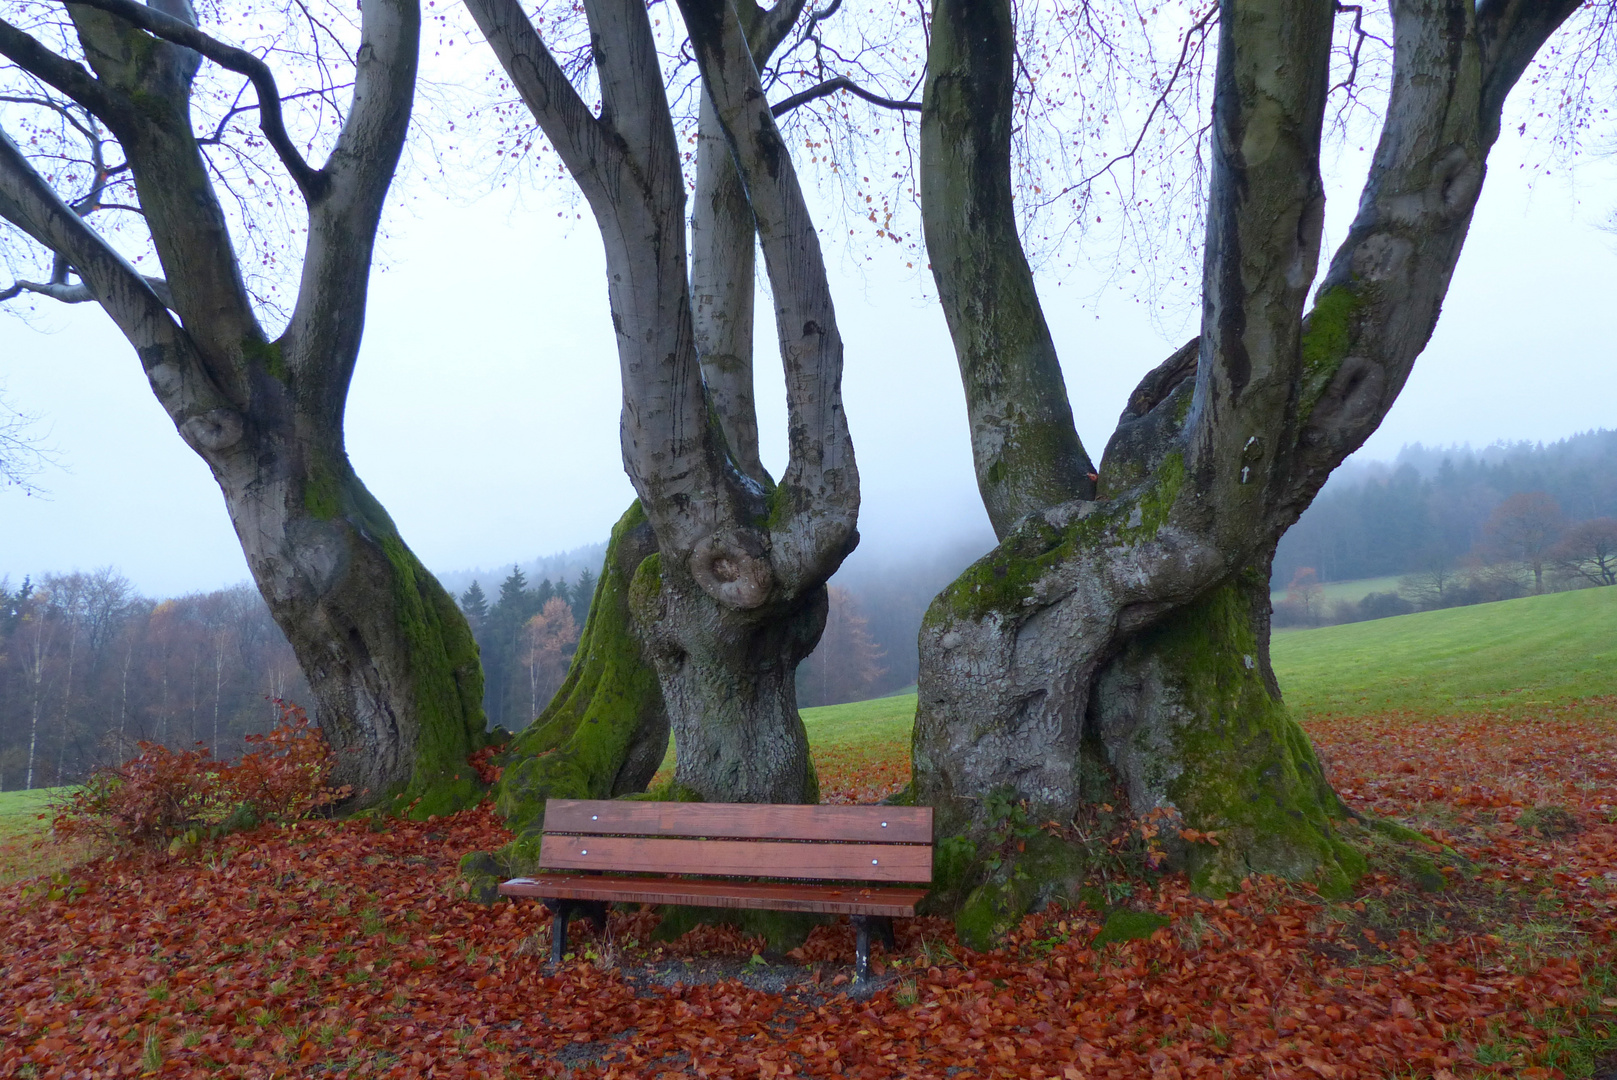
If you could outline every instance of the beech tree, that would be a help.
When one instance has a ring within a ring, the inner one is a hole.
[[[17,281],[3,293],[100,304],[131,343],[157,397],[185,441],[207,463],[218,483],[255,581],[308,676],[319,724],[340,759],[334,782],[351,785],[361,806],[387,802],[423,815],[467,804],[480,793],[465,756],[483,743],[482,685],[475,644],[458,607],[408,549],[390,517],[358,478],[345,452],[342,414],[363,328],[372,252],[380,217],[410,122],[422,15],[415,0],[377,0],[364,6],[352,42],[310,14],[308,24],[327,50],[313,67],[351,66],[351,91],[329,80],[295,96],[320,108],[297,136],[274,74],[261,57],[204,32],[187,0],[87,0],[58,10],[54,5],[7,4],[0,28],[8,117],[32,133],[21,143],[0,132],[0,217],[37,243],[52,267],[46,281]],[[248,181],[226,194],[249,214],[241,225],[249,234],[288,192],[307,232],[298,282],[282,334],[271,336],[254,301],[215,176],[223,175],[219,158],[246,162]],[[129,237],[99,224],[120,213],[139,222],[136,241],[154,249],[161,276],[142,274],[124,253]],[[205,127],[198,112],[200,88],[215,76],[229,80]],[[312,164],[299,147],[327,146],[324,164]],[[239,118],[257,113],[258,133],[240,131]]]
[[[1497,559],[1520,564],[1532,573],[1534,594],[1543,593],[1545,566],[1553,560],[1552,552],[1563,530],[1563,515],[1560,507],[1552,497],[1541,491],[1515,493],[1502,501],[1494,510],[1484,528],[1487,553]]]
[[[624,396],[622,439],[625,466],[640,498],[616,528],[572,668],[551,706],[507,753],[499,804],[521,837],[533,832],[543,796],[574,790],[612,794],[642,789],[661,758],[671,729],[678,750],[674,784],[681,797],[731,801],[800,802],[818,799],[795,698],[795,671],[818,639],[826,616],[826,581],[857,541],[858,476],[840,396],[842,349],[818,240],[791,162],[759,82],[757,63],[780,43],[802,9],[801,0],[784,0],[771,10],[703,1],[681,8],[705,88],[699,121],[693,252],[687,250],[685,181],[664,75],[645,5],[624,0],[585,3],[600,112],[591,111],[520,6],[510,0],[467,0],[469,8],[512,84],[590,205],[603,239]],[[753,237],[757,235],[773,289],[789,416],[789,464],[777,482],[761,465],[752,392]]]
[[[1320,164],[1335,6],[1325,0],[1221,0],[1218,6],[1200,334],[1141,380],[1096,466],[1081,443],[1017,228],[1009,173],[1015,33],[1009,0],[934,0],[921,139],[923,225],[935,277],[960,364],[979,486],[1000,544],[935,599],[922,627],[912,799],[938,808],[941,904],[955,906],[963,939],[979,944],[1011,923],[1039,898],[1075,884],[1082,849],[1041,830],[1005,850],[1006,806],[1036,822],[1066,822],[1121,794],[1132,813],[1167,815],[1170,848],[1202,889],[1226,888],[1251,869],[1314,879],[1327,891],[1344,889],[1363,868],[1362,857],[1338,835],[1346,811],[1284,703],[1269,662],[1269,568],[1276,543],[1337,465],[1381,423],[1431,334],[1470,223],[1507,95],[1576,1],[1402,0],[1392,6],[1392,72],[1379,141],[1353,224],[1309,302],[1320,256],[1324,195]]]
[[[1557,568],[1568,581],[1603,586],[1617,585],[1617,519],[1607,517],[1588,520],[1570,527],[1561,541],[1552,552]]]

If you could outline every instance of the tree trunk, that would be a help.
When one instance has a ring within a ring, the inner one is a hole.
[[[360,345],[377,226],[408,128],[419,52],[420,10],[416,0],[377,0],[362,7],[349,108],[320,168],[305,161],[280,119],[281,94],[268,67],[202,33],[189,6],[90,0],[69,10],[93,74],[7,29],[0,46],[12,60],[94,115],[114,134],[125,156],[166,281],[147,280],[65,203],[19,148],[0,132],[0,214],[65,261],[133,344],[155,394],[186,442],[207,462],[219,484],[255,581],[303,667],[315,698],[315,716],[339,760],[333,781],[351,786],[355,805],[382,805],[423,816],[474,804],[482,791],[465,759],[485,741],[477,650],[462,613],[401,540],[393,522],[354,474],[342,443],[347,392]],[[271,343],[259,323],[193,123],[190,95],[202,55],[251,79],[265,138],[302,200],[308,226],[301,277],[286,333]]]
[[[668,746],[669,722],[656,674],[643,654],[628,596],[638,568],[657,553],[655,536],[637,502],[627,511],[614,528],[587,619],[564,681],[545,709],[499,756],[504,770],[495,790],[496,806],[517,838],[501,855],[517,873],[534,868],[547,798],[608,798],[643,791],[663,761]]]
[[[1166,839],[1201,891],[1226,891],[1252,871],[1318,881],[1327,895],[1343,893],[1364,869],[1364,858],[1335,835],[1332,824],[1349,816],[1327,779],[1306,735],[1287,712],[1269,660],[1269,566],[1259,565],[1243,569],[1234,579],[1160,624],[1131,638],[1097,676],[1086,721],[1087,735],[1104,750],[1104,759],[1135,813],[1171,808],[1192,828],[1218,833],[1218,844],[1179,844],[1171,834]]]
[[[1269,607],[1266,563],[1229,569],[1217,549],[1151,517],[1148,505],[1066,519],[1059,510],[1032,516],[934,601],[923,623],[912,798],[937,809],[939,837],[960,837],[968,856],[938,882],[939,904],[954,907],[964,941],[985,945],[1039,899],[1075,892],[1084,871],[1084,853],[1037,837],[1022,868],[1009,858],[996,870],[981,856],[994,841],[990,807],[1021,804],[1029,822],[1069,822],[1109,803],[1133,815],[1164,814],[1165,851],[1206,891],[1223,892],[1250,871],[1313,879],[1327,892],[1345,890],[1363,869],[1363,860],[1337,837],[1333,826],[1346,812],[1325,779],[1307,740],[1285,709],[1268,660]],[[1216,834],[1217,842],[1181,843],[1179,829]]]
[[[341,447],[324,449],[279,433],[282,438],[263,438],[251,452],[229,455],[230,467],[216,471],[253,576],[299,660],[315,698],[314,717],[338,758],[332,783],[350,786],[355,806],[381,805],[422,818],[476,803],[482,790],[466,758],[485,743],[481,667],[468,624],[451,598],[402,541],[391,519],[354,473]],[[272,423],[268,417],[250,429],[263,432]]]
[[[616,0],[586,0],[602,107],[598,116],[579,96],[519,5],[506,0],[470,0],[469,8],[517,89],[591,205],[607,251],[608,287],[624,390],[622,437],[625,465],[657,540],[657,555],[641,562],[632,585],[632,621],[650,634],[647,645],[675,733],[682,794],[727,801],[801,800],[815,792],[802,727],[795,710],[794,669],[824,623],[824,584],[857,541],[858,474],[840,398],[841,344],[816,232],[758,79],[752,51],[734,6],[724,2],[682,7],[710,103],[698,241],[702,279],[697,291],[710,358],[699,352],[686,247],[685,193],[679,153],[652,30],[643,5]],[[790,461],[777,486],[756,466],[756,436],[741,335],[751,288],[738,245],[751,244],[752,227],[739,221],[714,155],[713,125],[724,131],[772,282],[788,401]],[[762,14],[763,37],[778,42],[802,4],[784,3]],[[703,383],[706,359],[715,386]]]
[[[769,610],[738,612],[718,604],[684,572],[655,558],[642,565],[631,593],[631,603],[668,702],[677,754],[674,782],[677,793],[710,801],[781,803],[818,803],[818,783],[809,759],[807,734],[795,703],[797,665],[813,650],[825,625],[827,603],[824,585],[796,601],[772,606]]]
[[[703,92],[698,127],[698,164],[691,219],[691,280],[694,335],[706,387],[733,465],[745,476],[766,488],[774,483],[761,463],[754,392],[753,355],[755,274],[755,231],[751,208],[710,98]]]
[[[1019,240],[1011,180],[1012,97],[1015,83],[1014,36],[1010,4],[939,0],[934,5],[921,131],[923,225],[929,258],[967,392],[968,419],[979,491],[997,537],[1003,537],[1024,514],[1076,498],[1094,497],[1093,464],[1078,439],[1059,360],[1036,293],[1033,276]]]

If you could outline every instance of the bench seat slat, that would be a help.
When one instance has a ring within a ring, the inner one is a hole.
[[[624,871],[653,873],[896,882],[931,882],[933,848],[921,845],[889,845],[669,839],[641,837],[552,835],[546,832],[541,842],[540,865],[542,869]]]
[[[517,878],[499,885],[499,893],[504,896],[637,903],[694,905],[716,907],[904,917],[913,917],[916,905],[927,895],[927,888],[781,884],[646,877],[624,877],[542,873],[537,879]]]
[[[608,800],[551,800],[547,802],[544,831],[586,835],[617,834],[769,840],[829,840],[850,842],[932,844],[932,807],[893,807],[643,802]]]

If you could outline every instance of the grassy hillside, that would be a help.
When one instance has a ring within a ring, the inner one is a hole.
[[[1582,590],[1275,635],[1273,662],[1287,700],[1299,715],[1406,710],[1434,713],[1528,705],[1535,702],[1617,694],[1617,588]],[[917,698],[910,694],[802,711],[811,742],[815,748],[907,740]]]
[[[818,758],[822,758],[821,751],[831,750],[839,754],[858,753],[877,745],[908,747],[918,695],[910,693],[833,706],[808,708],[801,711],[810,742]],[[674,747],[672,739],[658,774],[658,780],[671,776],[675,765]]]
[[[19,816],[31,821],[40,813],[45,812],[49,804],[68,789],[58,788],[48,788],[29,791],[16,791],[0,792],[0,828]]]
[[[853,746],[878,742],[907,741],[916,708],[917,694],[910,693],[841,705],[810,708],[801,711],[811,744]]]
[[[1289,703],[1303,715],[1409,709],[1432,713],[1527,705],[1535,702],[1617,694],[1617,587],[1554,594],[1276,635],[1272,648],[1274,665]]]

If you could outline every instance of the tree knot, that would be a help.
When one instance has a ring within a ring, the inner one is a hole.
[[[689,561],[691,576],[702,589],[725,606],[742,610],[757,608],[767,600],[774,586],[774,576],[761,540],[753,534],[739,530],[728,530],[710,535],[696,544]]]

